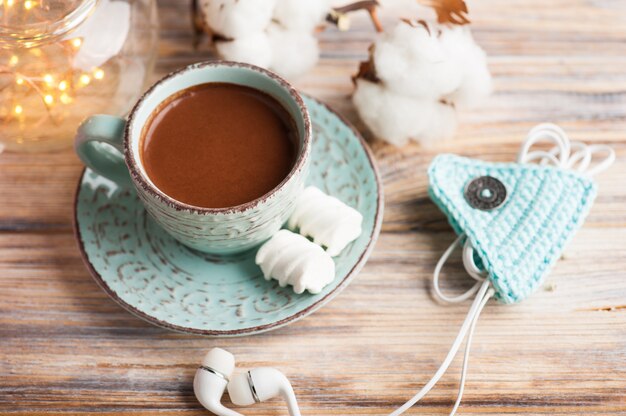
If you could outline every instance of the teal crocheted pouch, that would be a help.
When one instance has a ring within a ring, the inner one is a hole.
[[[570,170],[533,164],[505,163],[491,163],[445,154],[435,158],[429,169],[429,192],[432,199],[447,216],[450,223],[457,234],[465,234],[473,247],[477,265],[486,271],[496,293],[496,298],[503,303],[514,303],[523,300],[539,286],[553,265],[560,257],[565,246],[582,224],[592,205],[596,194],[596,185],[591,178]]]

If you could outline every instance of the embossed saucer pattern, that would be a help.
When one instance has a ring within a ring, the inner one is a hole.
[[[151,220],[133,190],[120,189],[112,182],[86,169],[79,182],[75,203],[75,227],[76,237],[86,265],[96,281],[113,299],[130,312],[156,325],[173,330],[211,336],[234,336],[258,333],[278,328],[314,312],[345,288],[367,260],[380,231],[383,207],[383,194],[379,176],[371,154],[359,133],[337,114],[315,99],[305,97],[314,128],[311,170],[307,182],[342,200],[360,211],[364,218],[362,235],[335,258],[336,279],[319,294],[294,294],[290,287],[281,288],[275,281],[265,281],[254,261],[256,250],[230,256],[215,256],[194,251],[177,242]]]

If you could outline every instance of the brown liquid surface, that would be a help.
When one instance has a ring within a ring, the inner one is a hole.
[[[284,108],[273,98],[255,89],[228,83],[206,83],[184,90],[169,98],[155,110],[143,131],[141,147],[141,157],[148,175],[152,181],[162,192],[179,201],[195,206],[209,208],[225,208],[243,204],[263,196],[280,184],[294,166],[297,138],[294,122]]]

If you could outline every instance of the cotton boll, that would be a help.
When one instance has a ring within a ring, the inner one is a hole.
[[[463,68],[463,76],[460,84],[458,88],[446,97],[446,99],[455,103],[455,105],[463,107],[471,107],[477,105],[489,95],[492,91],[492,79],[487,64],[487,56],[483,49],[476,44],[470,32],[469,28],[459,27],[443,30],[440,38],[442,46],[447,53],[459,68]]]
[[[442,25],[434,27],[419,23],[402,22],[373,45],[371,61],[360,68],[353,101],[363,121],[377,137],[399,146],[415,139],[424,145],[453,136],[457,126],[457,108],[476,104],[490,93],[492,88],[491,77],[487,67],[485,52],[474,42],[469,28],[461,27],[452,28]]]
[[[216,38],[215,47],[220,57],[231,60],[247,62],[272,69],[284,77],[295,77],[312,68],[317,62],[319,58],[318,42],[314,35],[314,30],[330,9],[330,0],[200,0],[205,22],[212,32],[227,39]]]
[[[200,0],[200,6],[208,25],[213,32],[227,38],[234,38],[241,37],[257,33],[265,29],[270,23],[276,2],[276,0]]]
[[[450,106],[429,98],[420,98],[401,95],[389,90],[382,85],[364,80],[358,80],[353,100],[361,118],[377,137],[387,141],[397,146],[403,146],[411,139],[426,143],[435,139],[446,138],[452,135],[456,128],[456,118],[454,108]]]
[[[311,33],[285,29],[276,24],[271,24],[267,31],[273,55],[271,67],[274,71],[287,78],[298,76],[312,68],[317,62],[319,58],[319,51],[317,39]]]
[[[439,102],[432,103],[432,111],[431,115],[427,121],[421,134],[416,138],[422,145],[427,146],[431,145],[435,142],[452,138],[457,128],[457,113],[454,106]]]
[[[274,19],[282,26],[287,29],[305,32],[312,32],[324,19],[331,8],[330,1],[326,0],[277,0],[276,6],[274,12]]]
[[[407,144],[414,130],[412,119],[416,115],[407,115],[402,110],[411,106],[411,98],[399,96],[388,92],[382,85],[363,80],[357,80],[356,88],[352,98],[360,117],[374,134],[376,136],[397,146],[402,146]]]
[[[413,26],[405,22],[401,22],[389,33],[385,35],[375,43],[373,55],[377,75],[390,90],[404,95],[437,98],[454,91],[459,87],[462,77],[462,69],[456,65],[456,61],[450,60],[442,47],[438,38],[435,33],[429,33],[429,29],[421,25]]]
[[[233,61],[244,62],[263,67],[270,67],[272,60],[272,49],[267,35],[263,32],[259,32],[244,37],[240,37],[230,41],[220,41],[216,42],[216,48],[218,53],[222,58]]]

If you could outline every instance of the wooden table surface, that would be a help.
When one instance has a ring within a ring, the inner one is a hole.
[[[72,232],[72,200],[81,165],[70,150],[53,154],[0,154],[0,414],[205,414],[192,393],[192,377],[205,351],[218,345],[234,352],[241,367],[276,366],[290,376],[305,415],[384,415],[406,400],[430,378],[449,348],[469,305],[441,306],[430,297],[430,277],[437,259],[454,237],[449,225],[426,196],[426,167],[435,154],[446,151],[489,160],[511,161],[526,131],[538,122],[551,121],[561,124],[576,139],[613,144],[619,157],[614,168],[599,177],[600,194],[590,216],[549,278],[549,284],[523,303],[514,306],[488,305],[476,330],[462,414],[626,414],[626,92],[626,2],[622,0],[470,0],[475,38],[487,51],[496,91],[483,107],[463,114],[456,140],[430,148],[411,145],[401,150],[370,139],[383,177],[386,202],[383,230],[372,256],[362,272],[342,294],[312,316],[274,332],[245,338],[210,339],[167,332],[133,317],[102,293],[83,265]],[[298,87],[335,107],[364,131],[350,102],[351,76],[374,36],[364,15],[359,17],[348,34],[331,30],[321,34],[322,60],[313,72],[296,81]],[[193,51],[187,1],[159,0],[162,40],[155,78],[175,68],[210,57],[206,47]],[[461,360],[458,356],[447,375],[411,414],[446,415],[455,399]],[[286,415],[282,402],[272,401],[243,410],[247,415]],[[448,287],[466,287],[467,281],[457,260],[450,267]],[[396,17],[410,12],[385,0],[384,22],[388,27]]]

